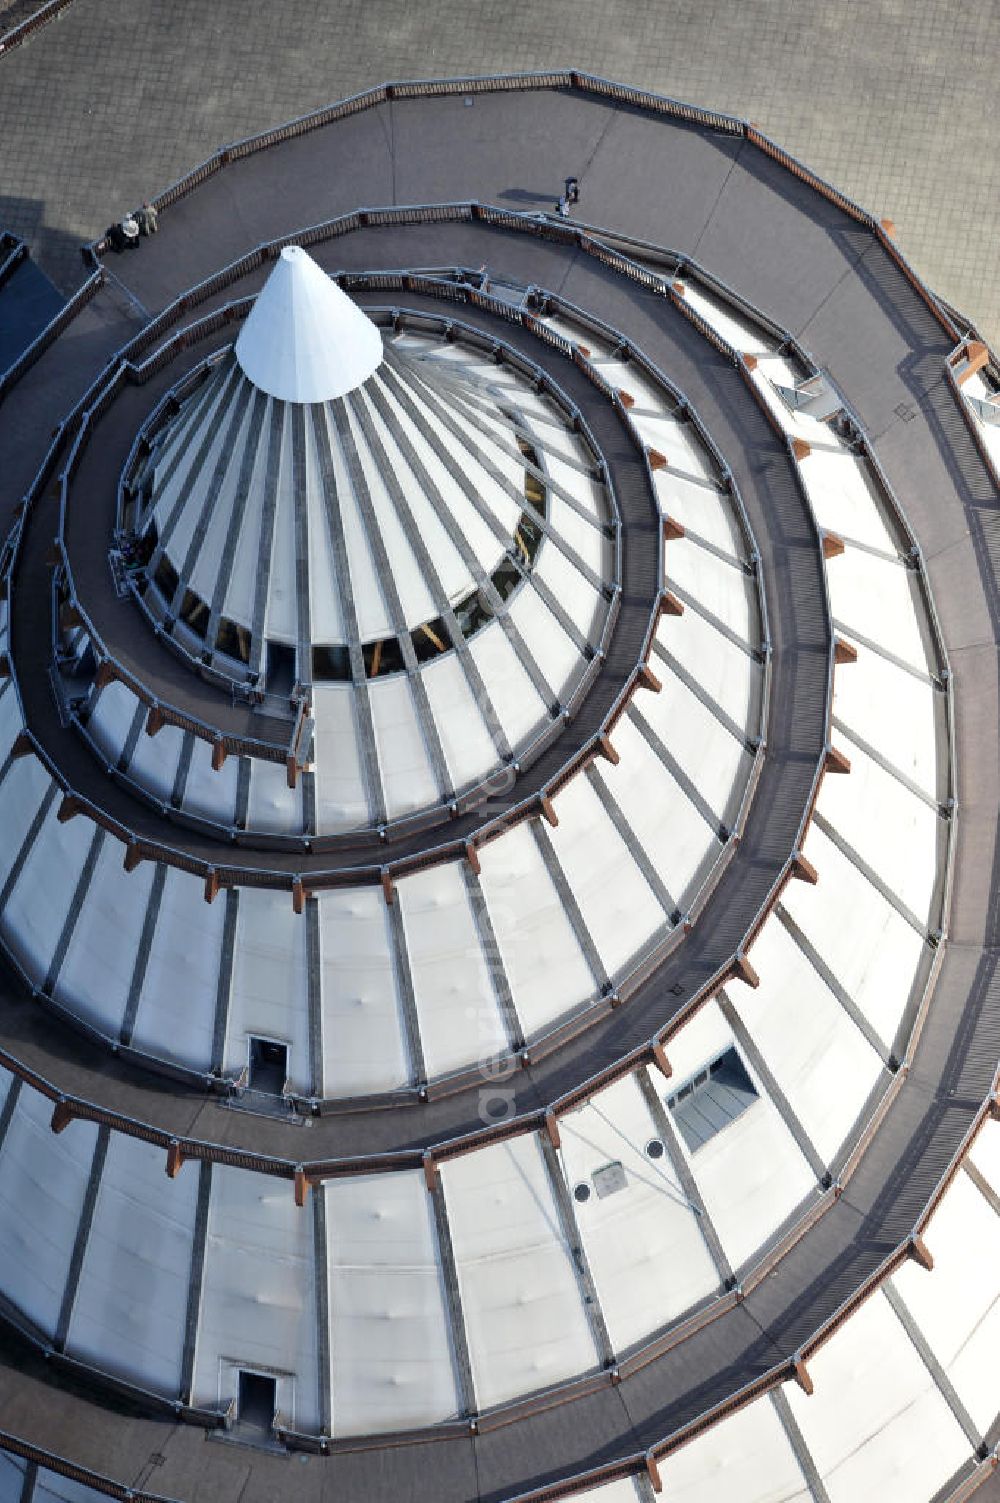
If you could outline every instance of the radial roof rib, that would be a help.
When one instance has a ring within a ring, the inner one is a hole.
[[[340,502],[334,474],[329,432],[325,424],[316,424],[315,435],[320,467],[320,487],[330,542],[349,658],[363,766],[367,783],[369,808],[375,821],[383,824],[388,818],[385,787],[381,778],[369,687],[367,681]]]
[[[371,494],[358,451],[348,414],[343,405],[338,403],[328,410],[336,430],[337,436],[388,611],[389,620],[398,643],[415,709],[427,752],[438,783],[439,796],[448,802],[454,794],[438,729],[427,698],[427,694],[395,580],[395,575],[376,516]],[[323,421],[314,407],[314,422]]]
[[[212,1188],[213,1164],[204,1160],[199,1166],[195,1219],[191,1243],[189,1274],[184,1324],[184,1336],[180,1365],[179,1395],[186,1404],[192,1401],[197,1342],[205,1267],[209,1212]]]
[[[311,571],[306,458],[306,411],[301,404],[292,404],[290,409],[291,433],[293,532],[293,557],[296,645],[296,683],[307,684],[312,680],[311,650],[312,638],[312,622],[310,580]]]
[[[232,402],[226,413],[226,423],[215,465],[204,492],[193,529],[188,540],[184,557],[178,569],[178,581],[169,607],[172,615],[179,614],[185,594],[191,583],[192,576],[205,543],[210,524],[218,515],[220,506],[233,501],[229,483],[233,454],[238,452],[237,439],[241,434],[254,394],[253,388],[246,382],[240,382],[234,392]],[[258,433],[253,430],[250,435],[242,434],[242,447],[256,448]],[[213,552],[207,562],[212,572],[216,573],[218,564]]]
[[[532,443],[545,443],[546,454],[583,473],[590,473],[596,461],[592,455],[589,463],[560,446],[562,422],[552,411],[546,411],[541,396],[531,402],[529,416],[527,394],[511,385],[501,384],[496,380],[496,367],[476,366],[463,367],[460,377],[455,374],[453,362],[445,363],[430,353],[422,356],[412,351],[407,358],[420,361],[423,372],[432,371],[428,379],[432,385],[460,407],[471,422],[474,413],[486,421],[476,426],[513,457],[514,453],[506,439],[511,434]],[[564,498],[577,509],[578,499],[567,491]],[[548,432],[543,436],[537,431],[544,426]],[[498,407],[503,409],[498,421]]]
[[[595,518],[570,490],[555,481],[527,457],[516,444],[509,441],[511,431],[509,418],[505,419],[502,429],[498,431],[494,409],[494,422],[487,422],[483,415],[483,408],[470,403],[467,396],[468,388],[463,389],[462,383],[440,381],[436,373],[429,373],[427,361],[415,361],[410,358],[407,363],[416,366],[422,384],[444,400],[461,416],[465,424],[477,433],[502,456],[521,464],[527,473],[545,481],[583,521],[592,527],[600,526]]]
[[[54,1334],[55,1345],[61,1349],[65,1347],[69,1333],[81,1275],[93,1224],[94,1215],[110,1142],[110,1128],[102,1127],[98,1132],[84,1200],[80,1210],[73,1250]]]
[[[188,506],[198,504],[197,499],[209,481],[212,471],[207,469],[215,455],[214,468],[220,465],[224,468],[229,456],[223,447],[224,430],[220,432],[217,420],[227,409],[241,388],[246,389],[246,384],[235,361],[223,360],[209,379],[209,384],[213,391],[213,398],[198,429],[200,437],[197,449],[192,453],[183,450],[179,456],[181,463],[175,474],[165,475],[162,483],[155,484],[147,517],[158,516],[158,538],[148,566],[149,573],[154,574],[175,531]]]
[[[223,605],[228,592],[238,543],[243,529],[250,489],[259,472],[258,454],[267,426],[265,419],[268,402],[265,392],[256,391],[249,423],[250,440],[244,446],[235,495],[229,517],[225,543],[219,562],[215,588],[211,599],[206,635],[207,650],[214,652]]]
[[[440,434],[395,375],[387,361],[383,374],[388,387],[421,436],[458,482],[464,493],[487,527],[492,531],[501,545],[506,548],[506,537],[494,514],[486,507],[475,488],[456,467]],[[488,587],[488,598],[496,602],[495,612],[519,657],[544,702],[555,715],[559,697],[547,680],[506,609],[501,604],[491,583],[483,574],[482,566],[476,561],[477,584],[481,581]],[[450,530],[457,547],[461,545],[459,541],[460,524],[447,509],[445,515],[450,521]],[[514,564],[521,573],[524,569],[515,557]]]
[[[404,362],[391,352],[387,356],[387,364],[394,364],[402,371],[408,370],[415,374],[428,409],[462,447],[470,452],[481,466],[518,507],[523,506],[523,495],[482,446],[473,437],[469,429],[454,414],[453,408],[444,404],[413,362]],[[576,551],[546,517],[539,515],[536,522],[580,574],[598,591],[604,583],[583,560]],[[518,453],[519,466],[524,469],[524,457]]]
[[[172,495],[174,500],[167,505],[162,528],[172,527],[171,518],[185,494],[184,483],[190,484],[197,475],[210,449],[215,429],[215,421],[236,381],[237,373],[232,362],[224,359],[219,364],[219,373],[216,379],[207,379],[193,401],[188,403],[177,424],[173,426],[154,451],[149,461],[154,471],[148,504],[140,519],[143,525],[166,497]]]
[[[585,773],[617,831],[628,846],[631,854],[648,885],[656,896],[668,920],[672,925],[678,904],[667,886],[664,875],[651,860],[637,837],[626,815],[615,798],[602,771],[595,763],[590,763]]]
[[[264,479],[257,558],[250,630],[250,672],[253,677],[259,677],[263,664],[263,647],[274,550],[274,538],[283,432],[286,414],[285,404],[273,400],[271,405],[265,475]]]
[[[677,1131],[665,1106],[661,1093],[653,1083],[649,1070],[640,1067],[635,1076],[641,1095],[669,1159],[671,1168],[686,1200],[696,1215],[700,1232],[719,1277],[720,1284],[726,1289],[736,1282],[734,1271],[726,1254],[713,1221],[679,1143]]]
[[[493,615],[497,617],[544,704],[553,707],[557,698],[516,628],[488,573],[484,569],[447,502],[433,474],[423,462],[405,430],[394,418],[387,394],[376,380],[366,388],[365,394],[385,426],[391,429],[395,443],[425,495],[429,498],[476,585],[487,601]],[[447,462],[447,450],[434,430],[425,424],[419,411],[402,388],[397,387],[394,394],[421,436],[429,445],[435,457]],[[471,493],[468,498],[475,504],[475,497]],[[460,474],[456,479],[463,484]]]
[[[107,833],[101,826],[95,825],[82,869],[78,878],[54,949],[47,968],[43,985],[44,990],[50,995],[54,994],[61,968],[77,922],[84,907],[100,854],[105,841],[108,837]]]
[[[375,461],[396,514],[441,618],[445,622],[450,643],[456,652],[487,730],[494,740],[499,758],[503,760],[512,756],[510,745],[500,723],[482,676],[477,668],[443,585],[431,551],[426,545],[415,522],[407,496],[380,436],[365,398],[374,402],[375,392],[367,387],[365,392],[347,398],[347,409],[356,422]],[[392,438],[398,443],[398,432]]]
[[[562,1235],[571,1253],[573,1266],[582,1300],[590,1323],[594,1345],[604,1366],[612,1367],[616,1354],[600,1299],[589,1264],[568,1187],[562,1171],[558,1153],[547,1133],[540,1133],[537,1139],[546,1171],[548,1187],[556,1207]]]
[[[240,888],[229,888],[225,894],[225,905],[218,977],[215,1000],[211,1053],[212,1071],[221,1075],[225,1059],[233,985],[233,971],[240,896]]]

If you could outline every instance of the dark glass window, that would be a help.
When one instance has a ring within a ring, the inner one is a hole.
[[[676,1126],[689,1150],[694,1151],[702,1146],[739,1116],[757,1099],[758,1093],[737,1050],[732,1046],[665,1099]]]

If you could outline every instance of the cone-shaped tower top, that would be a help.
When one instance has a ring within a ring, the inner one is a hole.
[[[295,403],[315,403],[339,398],[362,384],[378,367],[382,359],[382,339],[376,326],[300,246],[284,247],[234,346],[240,366],[253,384],[271,396]]]

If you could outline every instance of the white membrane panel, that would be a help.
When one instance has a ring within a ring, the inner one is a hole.
[[[1000,1397],[996,1377],[996,1355],[1000,1342],[1000,1217],[968,1175],[959,1170],[922,1236],[935,1262],[930,1273],[911,1260],[902,1266],[891,1280],[982,1435],[986,1434],[1000,1410]]]
[[[637,866],[628,845],[616,829],[587,778],[578,774],[571,779],[552,800],[560,824],[548,830],[553,848],[609,976],[623,973],[665,922],[663,909]]]
[[[143,862],[131,873],[126,873],[123,864],[125,848],[114,836],[106,835],[55,986],[55,998],[109,1035],[118,1036],[132,978],[154,870],[153,863]]]
[[[238,1074],[247,1063],[250,1036],[286,1044],[288,1076],[291,1089],[310,1095],[312,1087],[308,1047],[309,1021],[306,979],[306,925],[304,915],[295,914],[290,891],[248,887],[240,889],[235,941],[225,1066],[227,1073]]]
[[[544,583],[582,637],[596,643],[603,605],[599,593],[583,576],[576,567],[555,545],[551,538],[544,538],[536,556],[533,577]]]
[[[747,354],[766,354],[774,347],[774,340],[762,332],[757,323],[699,285],[686,280],[682,282],[684,299],[734,350]]]
[[[12,680],[0,681],[0,720],[0,760],[6,759],[18,734],[24,727],[24,722],[18,703],[17,696]]]
[[[721,840],[666,767],[630,715],[626,714],[613,729],[612,742],[621,759],[617,766],[599,763],[599,773],[629,824],[636,842],[640,843],[677,906],[683,913],[721,850]],[[656,696],[643,695],[639,703],[644,714]]]
[[[352,592],[361,641],[366,642],[393,635],[386,596],[379,575],[379,570],[354,486],[346,455],[341,444],[333,409],[326,408],[323,417],[329,436],[333,480],[343,533],[350,579],[345,582],[331,578],[330,589],[338,595],[346,582]],[[330,567],[334,559],[330,554]]]
[[[303,829],[302,784],[298,780],[296,788],[289,789],[285,764],[251,757],[247,823],[250,829],[263,831],[301,833]]]
[[[653,471],[653,485],[661,513],[680,523],[691,534],[712,544],[734,558],[743,558],[747,551],[747,543],[738,524],[728,495],[704,480],[690,477],[690,473],[669,468]]]
[[[267,589],[264,630],[266,638],[294,645],[297,637],[297,614],[295,552],[295,519],[292,492],[293,441],[292,436],[293,408],[284,413],[283,439],[279,463],[271,551],[271,565]],[[247,617],[246,624],[250,624],[252,617]]]
[[[6,1297],[47,1335],[55,1334],[91,1168],[98,1129],[94,1123],[74,1120],[58,1135],[51,1132],[52,1103],[33,1089],[22,1088],[4,1141],[0,1164],[0,1287]]]
[[[113,680],[98,693],[85,727],[111,765],[117,763],[130,729],[138,703],[132,691],[119,681]]]
[[[944,699],[927,680],[914,676],[865,646],[857,644],[857,662],[838,666],[834,676],[833,712],[835,717],[932,798],[946,795],[941,771],[946,757],[943,727]],[[853,756],[850,745],[844,748]]]
[[[631,424],[646,443],[664,455],[667,461],[667,471],[688,480],[699,480],[714,488],[718,476],[713,460],[703,444],[697,430],[693,425],[666,414],[655,416],[634,412],[628,416]],[[657,485],[664,471],[656,471],[653,483]]]
[[[624,1478],[583,1491],[575,1491],[565,1496],[580,1503],[645,1503],[646,1494],[640,1487],[638,1478]]]
[[[165,801],[171,797],[183,748],[184,733],[176,725],[163,725],[155,735],[150,736],[144,728],[140,733],[128,769],[128,775],[156,798]]]
[[[537,664],[545,679],[557,695],[563,695],[569,683],[580,676],[584,665],[580,652],[551,611],[532,586],[529,579],[517,589],[510,599],[508,615],[519,632],[526,648]],[[540,548],[552,545],[547,539]]]
[[[389,565],[389,572],[399,598],[403,620],[408,630],[439,615],[434,599],[419,563],[411,547],[384,480],[380,462],[370,450],[365,436],[355,416],[348,410],[348,428],[355,446],[378,534],[385,549]]]
[[[229,578],[221,606],[221,615],[242,623],[252,620],[254,595],[261,563],[262,543],[261,535],[268,470],[272,424],[275,407],[282,411],[284,405],[269,399],[265,405],[241,523],[235,539],[235,546]]]
[[[527,822],[522,822],[479,849],[480,881],[518,1016],[528,1038],[560,1017],[593,1000],[597,986]]]
[[[166,494],[154,507],[164,552],[180,575],[201,518],[207,491],[220,464],[223,470],[230,462],[233,445],[229,436],[233,418],[238,411],[242,389],[247,389],[244,382],[228,380],[228,363],[214,379],[225,396],[213,417],[213,426],[200,474],[195,472],[192,464],[193,483],[178,486],[178,477],[186,465],[179,467],[168,489],[181,501],[174,521],[173,500],[165,506]],[[195,453],[200,451],[200,437],[198,443],[192,443],[185,457],[193,461]]]
[[[449,1160],[441,1166],[477,1399],[482,1409],[593,1369],[598,1359],[569,1250],[564,1239],[538,1142],[531,1134]]]
[[[243,456],[250,436],[255,405],[251,394],[243,407],[242,415],[231,440],[224,470],[212,492],[206,526],[185,580],[202,601],[210,601],[213,597],[221,560],[229,530]],[[246,390],[243,386],[226,415],[226,425],[238,412]],[[182,555],[175,553],[174,557],[181,561]]]
[[[19,758],[12,763],[0,787],[0,810],[2,814],[3,839],[0,843],[0,885],[4,882],[11,872],[35,816],[53,782],[43,765],[32,753]]]
[[[431,443],[414,421],[404,402],[397,400],[394,390],[377,375],[372,385],[383,392],[401,434],[412,448],[416,459],[433,481],[437,494],[429,498],[429,506],[436,511],[441,501],[447,509],[442,520],[446,530],[456,525],[464,536],[481,569],[489,575],[495,567],[503,548],[496,535],[480,516],[469,498],[471,493],[477,493],[483,478],[481,473],[471,482],[463,477],[456,478],[440,461]],[[463,572],[463,589],[467,588],[468,574]],[[419,496],[421,488],[415,486],[414,494]],[[417,403],[418,422],[422,407]],[[429,427],[434,430],[434,421],[430,418]],[[514,519],[511,507],[511,527]],[[427,534],[429,541],[434,534]]]
[[[381,888],[354,887],[322,891],[315,897],[320,939],[324,1076],[322,1093],[327,1096],[350,1096],[402,1087],[410,1080],[412,1072],[404,1039],[400,1002],[392,952],[389,916]]]
[[[544,466],[553,482],[565,488],[581,505],[589,516],[601,525],[607,512],[603,486],[572,465],[552,448],[544,448]],[[552,430],[538,422],[532,426],[533,440],[539,449],[550,440],[546,436],[552,434]],[[582,518],[574,518],[571,536],[582,545],[586,526]],[[585,465],[592,465],[593,461],[588,451],[580,444],[576,456]],[[599,548],[595,553],[593,567],[601,570],[603,553]],[[560,434],[554,441],[562,442],[565,436]],[[524,411],[528,404],[521,401],[520,405]]]
[[[761,980],[757,990],[734,984],[727,993],[818,1153],[827,1164],[832,1161],[856,1121],[882,1070],[881,1059],[780,921],[772,917],[764,925],[751,950],[751,961]]]
[[[481,782],[498,764],[497,750],[484,719],[484,709],[476,701],[463,669],[455,653],[451,652],[429,662],[422,670],[422,677],[433,717],[437,727],[454,790],[458,791]]]
[[[203,402],[201,388],[188,399],[192,420],[185,436],[179,461],[168,481],[165,473],[171,462],[165,448],[158,460],[151,513],[155,519],[159,537],[162,538],[176,508],[180,505],[182,515],[184,499],[189,490],[195,461],[204,443],[208,445],[205,466],[212,466],[221,449],[221,425],[218,420],[230,397],[238,375],[226,359],[206,379],[212,385],[210,394],[206,393],[207,403]],[[171,536],[169,552],[174,554],[174,544]],[[182,412],[180,422],[185,424],[186,418]]]
[[[1000,424],[993,420],[987,421],[984,415],[973,404],[973,399],[986,403],[1000,416],[1000,408],[997,404],[997,392],[992,383],[984,380],[982,372],[974,372],[962,382],[962,395],[973,418],[978,433],[990,456],[995,467],[1000,468]]]
[[[658,1463],[665,1495],[677,1503],[812,1503],[812,1496],[770,1396],[764,1395],[694,1438]]]
[[[369,681],[368,690],[382,784],[389,818],[398,818],[438,801],[443,790],[439,790],[422,732],[411,689],[406,674],[396,674]]]
[[[28,973],[39,981],[44,980],[71,904],[77,883],[93,839],[95,827],[87,818],[75,818],[60,825],[58,818],[61,797],[56,794],[2,914],[2,937]]]
[[[850,758],[851,774],[824,777],[816,806],[858,856],[905,905],[916,918],[927,924],[938,871],[938,846],[945,829],[937,812],[862,750],[835,734],[834,747]]]
[[[834,451],[818,445],[836,442],[830,429],[821,427],[817,436],[817,445],[801,463],[799,469],[816,521],[821,528],[895,556],[900,551],[896,534],[884,514],[865,461],[841,448]]]
[[[359,739],[353,687],[348,684],[321,684],[313,686],[313,712],[315,724],[316,810],[318,828],[322,833],[360,827],[369,821],[369,807]]]
[[[405,877],[396,885],[396,899],[401,905],[418,1022],[429,1077],[507,1052],[508,1047],[496,998],[460,867],[455,863],[436,866]]]
[[[218,990],[226,900],[219,896],[211,905],[204,901],[204,883],[190,874],[168,867],[151,943],[135,1025],[133,1042],[139,1048],[204,1071],[210,1069]]]
[[[433,560],[443,589],[449,600],[460,598],[474,588],[474,580],[454,544],[437,507],[407,463],[393,430],[383,420],[366,388],[358,393],[355,402],[364,408],[386,453],[387,458],[403,489],[412,518]],[[416,621],[425,620],[437,612],[429,611],[425,615],[416,617]],[[371,386],[378,388],[383,384],[376,380]],[[439,478],[434,464],[435,481]],[[389,398],[393,410],[398,410]]]
[[[636,706],[720,823],[732,823],[753,762],[743,743],[678,676],[654,657],[650,663],[663,685],[661,693],[640,695]]]
[[[164,1174],[164,1151],[121,1134],[111,1133],[67,1343],[73,1356],[172,1398],[179,1393],[199,1177],[196,1163],[170,1182]]]
[[[292,1427],[317,1429],[320,1422],[312,1210],[296,1207],[289,1181],[216,1164],[213,1172],[193,1390],[194,1403],[216,1408],[237,1394],[239,1369],[262,1370],[277,1378],[277,1407]]]
[[[988,1119],[975,1139],[969,1154],[970,1160],[985,1178],[996,1194],[1000,1195],[1000,1122]]]
[[[816,825],[812,824],[803,851],[818,871],[819,883],[791,882],[783,893],[782,904],[838,980],[870,1022],[887,1048],[891,1046],[909,997],[925,941]]]
[[[719,1288],[719,1277],[698,1225],[698,1219],[678,1183],[667,1154],[650,1159],[645,1147],[660,1136],[633,1076],[629,1076],[595,1096],[585,1107],[560,1117],[561,1163],[570,1193],[584,1185],[590,1192],[586,1200],[574,1195],[574,1212],[614,1349],[618,1354]],[[600,1174],[611,1166],[620,1166],[625,1181],[622,1188],[602,1191],[609,1177]]]
[[[755,585],[752,578],[736,565],[725,561],[687,538],[667,542],[665,554],[668,584],[675,583],[743,641],[755,646],[759,639],[759,631]]]
[[[21,1503],[26,1463],[21,1458],[0,1452],[0,1503]]]
[[[737,726],[753,732],[760,689],[761,669],[748,652],[733,642],[690,606],[680,617],[664,616],[657,627],[656,638],[663,648],[672,655],[710,698],[725,711]]]
[[[883,1294],[877,1291],[807,1362],[815,1392],[808,1396],[795,1384],[786,1384],[785,1394],[833,1503],[914,1503],[914,1499],[930,1499],[970,1455],[972,1448]]]
[[[919,586],[913,573],[898,563],[884,560],[849,545],[843,554],[830,560],[826,569],[833,618],[850,634],[855,633],[878,644],[903,662],[927,673],[930,657],[922,627],[924,612]]]
[[[442,1274],[438,1260],[431,1201],[421,1172],[399,1172],[328,1181],[322,1191],[326,1197],[334,1435],[347,1435],[404,1429],[438,1422],[456,1416],[460,1406],[456,1390]]]
[[[228,757],[219,771],[212,768],[213,749],[207,741],[195,737],[184,793],[184,809],[229,826],[234,820],[239,760],[235,757]]]
[[[495,711],[512,747],[519,750],[549,719],[548,708],[518,657],[515,649],[498,621],[487,626],[470,641],[471,656],[489,689]]]
[[[693,1176],[733,1268],[740,1269],[817,1187],[813,1172],[746,1058],[742,1061],[757,1091],[759,1099],[692,1153],[679,1135],[679,1147],[689,1160]],[[669,1083],[658,1082],[659,1094],[665,1098],[733,1044],[732,1035],[715,1001],[708,1002],[669,1042],[666,1049],[675,1075]]]

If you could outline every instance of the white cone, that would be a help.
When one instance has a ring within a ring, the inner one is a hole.
[[[315,403],[337,398],[361,385],[378,367],[384,354],[379,329],[300,246],[284,247],[235,344],[236,359],[251,382],[271,396],[295,403]]]

